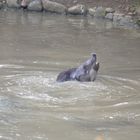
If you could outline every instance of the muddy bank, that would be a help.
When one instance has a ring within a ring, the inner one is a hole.
[[[89,7],[100,6],[107,7],[111,7],[115,9],[116,10],[123,11],[124,13],[126,8],[127,10],[127,7],[137,6],[140,5],[140,1],[138,0],[51,0],[55,2],[61,3],[69,7],[79,3],[82,4],[83,4]]]
[[[140,25],[140,4],[139,0],[131,1],[133,0],[105,0],[107,1],[101,0],[75,0],[28,0],[1,0],[0,3],[0,5],[1,9],[6,8],[12,8],[23,9],[27,11],[46,12],[56,13],[66,15],[78,15],[87,16],[93,18],[102,18],[108,20],[109,20],[115,24],[117,24],[123,26],[128,26],[139,27]]]

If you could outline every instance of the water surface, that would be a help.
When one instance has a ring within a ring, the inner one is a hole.
[[[88,18],[67,16],[53,15],[48,14],[19,12],[20,11],[0,11],[0,139],[5,140],[80,140],[139,140],[140,136],[140,50],[140,32],[134,29],[118,27],[113,27],[112,23],[107,21],[95,20]],[[58,83],[55,81],[58,73],[68,68],[78,66],[88,58],[92,52],[96,52],[100,66],[99,73],[96,82],[72,82]]]

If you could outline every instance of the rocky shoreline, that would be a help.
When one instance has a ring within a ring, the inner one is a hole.
[[[124,26],[140,27],[140,8],[135,9],[133,8],[128,7],[128,12],[126,13],[122,12],[122,13],[118,11],[111,7],[96,6],[92,7],[83,4],[73,3],[73,5],[69,7],[61,3],[55,2],[56,1],[44,0],[26,0],[26,2],[24,6],[22,5],[22,1],[20,0],[0,0],[0,9],[7,8],[25,9],[28,11],[32,11],[41,12],[45,11],[46,12],[54,13],[66,15],[74,15],[89,16],[93,18],[101,18],[107,20],[109,20],[114,23],[119,25]]]

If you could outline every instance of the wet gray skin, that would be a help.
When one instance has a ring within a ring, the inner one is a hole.
[[[97,62],[97,58],[95,53],[93,53],[91,57],[92,58],[90,58],[85,62],[77,68],[75,68],[69,69],[65,71],[60,73],[57,78],[57,81],[60,82],[75,80],[84,82],[85,81],[94,81],[96,78],[97,73],[99,69],[99,63]]]

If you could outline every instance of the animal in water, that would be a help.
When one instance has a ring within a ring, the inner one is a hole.
[[[94,81],[96,78],[99,68],[99,62],[97,62],[97,57],[95,53],[93,53],[89,59],[82,64],[77,68],[71,68],[67,70],[60,73],[57,77],[56,81],[61,82],[77,80],[78,81],[85,82]]]

